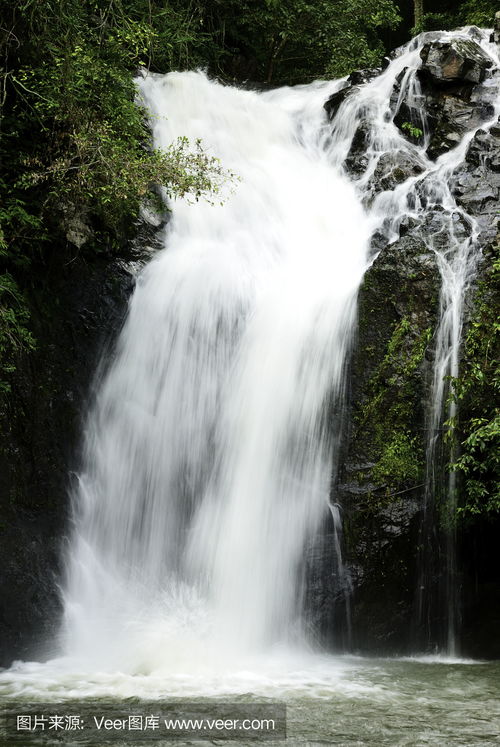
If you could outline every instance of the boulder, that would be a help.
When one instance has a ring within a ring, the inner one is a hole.
[[[359,87],[369,82],[378,76],[382,72],[380,67],[375,69],[366,69],[355,71],[345,80],[341,88],[333,94],[329,98],[324,105],[324,107],[328,114],[330,121],[334,118],[341,105],[347,97],[356,93],[359,89]]]
[[[414,153],[409,151],[400,150],[393,152],[383,153],[379,159],[372,178],[370,186],[373,194],[381,191],[392,190],[398,185],[406,181],[409,177],[418,175],[424,171],[424,166]]]
[[[422,130],[421,111],[425,112],[428,133],[427,154],[431,159],[435,159],[456,146],[466,132],[475,129],[493,116],[497,85],[491,85],[499,72],[491,73],[489,69],[494,62],[473,40],[459,37],[445,42],[434,40],[424,45],[421,54],[423,60],[422,66],[416,73],[420,87],[419,105],[416,110],[414,98],[410,98],[409,91],[404,91],[401,98],[401,90],[406,70],[399,75],[391,95],[391,107],[395,113],[394,122],[408,139],[412,138],[403,127],[408,121]]]
[[[494,115],[494,107],[488,97],[488,91],[483,91],[486,87],[482,85],[477,86],[469,90],[464,87],[458,87],[451,90],[442,90],[432,89],[424,85],[423,89],[425,93],[427,113],[427,119],[430,137],[427,149],[427,155],[434,160],[457,145],[462,139],[465,133],[478,127],[484,122],[488,121]]]
[[[350,174],[356,176],[361,176],[365,171],[369,162],[367,151],[370,140],[370,128],[367,122],[362,120],[359,125],[355,133],[344,165]]]
[[[422,61],[422,71],[430,77],[436,85],[444,85],[462,82],[475,84],[480,83],[485,79],[487,70],[494,64],[490,56],[486,54],[476,42],[471,39],[456,38],[445,41],[436,41],[425,44],[420,53]]]
[[[352,85],[347,81],[345,81],[342,87],[337,91],[331,95],[324,105],[326,111],[330,120],[333,120],[338,110],[348,95],[352,95],[353,91]],[[354,90],[358,90],[356,87]]]

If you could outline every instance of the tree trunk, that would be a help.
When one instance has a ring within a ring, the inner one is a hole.
[[[423,0],[414,0],[414,27],[418,32],[422,31],[424,10],[423,5]]]

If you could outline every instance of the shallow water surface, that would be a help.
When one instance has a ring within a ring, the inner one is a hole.
[[[68,660],[58,660],[44,664],[21,664],[0,675],[0,693],[7,704],[72,701],[80,714],[90,718],[111,702],[124,709],[143,700],[157,700],[164,702],[208,704],[233,703],[238,704],[279,702],[287,705],[287,745],[326,745],[471,745],[500,745],[500,662],[482,662],[434,657],[395,659],[314,656],[304,654],[303,658],[288,662],[283,655],[272,656],[248,669],[214,669],[175,675],[160,671],[145,675],[138,674],[77,672]],[[247,745],[283,743],[266,739],[202,740],[194,737],[189,739],[150,741],[146,744],[209,744]],[[29,745],[71,744],[67,737],[51,738],[26,734],[19,743]],[[77,744],[96,745],[143,744],[139,737],[135,741],[89,737]]]

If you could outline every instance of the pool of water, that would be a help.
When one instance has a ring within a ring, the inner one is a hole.
[[[6,708],[25,708],[38,702],[74,704],[79,714],[91,718],[111,702],[125,709],[145,701],[210,704],[232,703],[237,704],[286,703],[287,745],[437,745],[441,746],[500,745],[500,663],[432,657],[388,659],[304,655],[291,661],[288,656],[270,656],[248,668],[212,667],[177,674],[160,670],[146,673],[79,671],[73,661],[61,659],[46,663],[20,663],[0,674],[0,695]],[[149,740],[146,744],[215,744],[248,745],[282,743],[278,740],[242,738],[206,741],[194,736],[174,740]],[[73,744],[72,735],[63,732],[57,735],[23,733],[21,745]],[[139,735],[125,741],[115,734],[114,738],[89,736],[77,743],[88,745],[144,744]],[[4,732],[2,745],[15,744]]]

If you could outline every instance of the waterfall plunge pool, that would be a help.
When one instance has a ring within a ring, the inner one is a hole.
[[[44,664],[23,662],[0,675],[0,695],[8,708],[10,703],[17,714],[22,705],[33,705],[37,702],[72,703],[83,719],[99,716],[104,704],[117,703],[122,711],[145,700],[158,699],[159,703],[182,702],[218,705],[225,702],[242,704],[278,702],[286,704],[288,745],[452,745],[498,745],[500,717],[500,663],[445,658],[437,656],[392,659],[324,656],[305,653],[302,657],[278,652],[243,668],[221,666],[177,675],[160,670],[146,674],[76,670],[76,662],[60,659]],[[133,741],[107,736],[94,741],[91,737],[77,743],[86,745],[157,744],[226,744],[230,745],[283,744],[282,740],[256,739],[211,740],[187,739],[141,741],[139,734]],[[22,735],[22,745],[73,744],[66,731],[65,739],[27,733]]]

